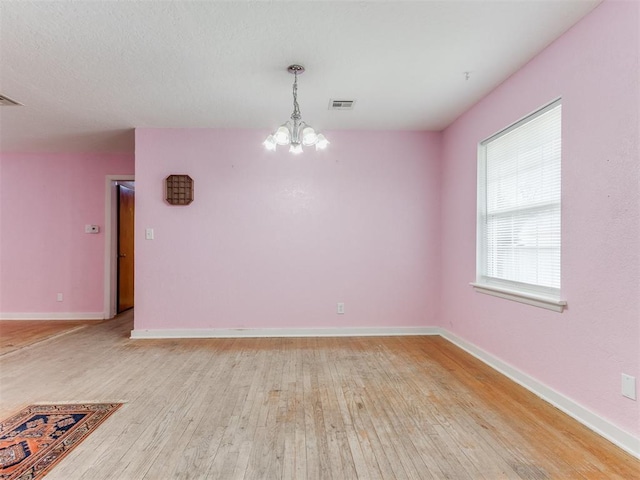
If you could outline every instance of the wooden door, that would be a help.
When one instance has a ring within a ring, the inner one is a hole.
[[[135,206],[135,193],[133,189],[123,185],[118,185],[118,260],[117,291],[117,312],[119,313],[134,306],[134,228]]]

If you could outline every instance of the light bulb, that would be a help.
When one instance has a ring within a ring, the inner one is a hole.
[[[329,144],[330,143],[325,137],[323,134],[318,134],[317,137],[316,150],[322,150],[326,148]]]
[[[279,145],[285,145],[289,144],[290,140],[290,134],[289,130],[286,125],[281,125],[276,131],[274,135],[275,142]]]
[[[294,143],[296,144],[291,144],[289,151],[291,153],[295,154],[299,154],[303,152],[303,149],[301,144],[299,143]]]
[[[269,135],[265,140],[263,144],[267,150],[274,151],[276,150],[276,146],[277,146],[275,139],[273,135]]]
[[[315,130],[311,127],[306,127],[303,129],[302,136],[302,143],[306,146],[314,145],[318,140],[318,136],[315,132]]]

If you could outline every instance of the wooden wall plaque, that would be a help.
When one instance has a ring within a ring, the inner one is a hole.
[[[194,190],[193,179],[187,175],[170,175],[165,179],[166,189],[166,201],[172,205],[188,205],[194,200]]]

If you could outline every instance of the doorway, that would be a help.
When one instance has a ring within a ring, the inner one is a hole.
[[[117,219],[117,273],[116,302],[117,304],[116,313],[120,313],[134,307],[134,236],[135,214],[135,188],[132,182],[117,183],[117,208],[118,212]]]
[[[121,174],[118,175],[106,175],[105,182],[105,222],[104,226],[105,242],[104,294],[104,319],[111,319],[120,312],[119,304],[118,282],[120,258],[119,243],[119,220],[120,184],[135,192],[135,175]],[[133,269],[136,269],[133,254],[127,254]],[[134,236],[134,227],[132,223],[129,229],[132,239]]]

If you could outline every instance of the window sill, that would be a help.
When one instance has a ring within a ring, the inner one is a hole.
[[[476,292],[494,296],[546,309],[561,313],[567,305],[566,301],[538,295],[516,291],[490,285],[476,283],[472,282],[470,284]]]

